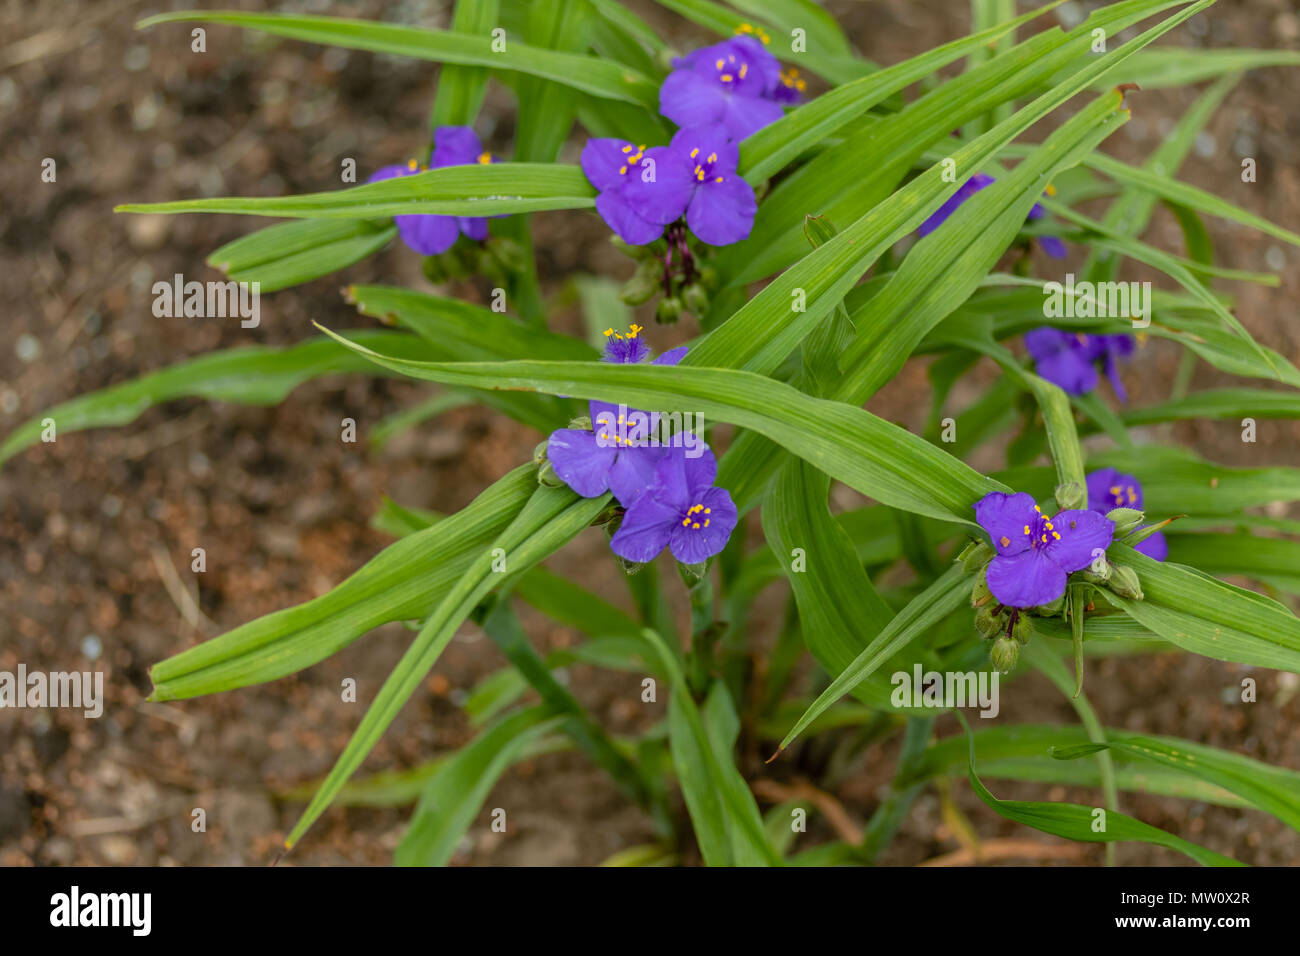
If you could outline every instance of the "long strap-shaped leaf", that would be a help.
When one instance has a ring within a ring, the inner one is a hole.
[[[657,85],[628,66],[597,58],[528,46],[506,36],[503,47],[489,34],[476,35],[351,19],[280,14],[252,14],[217,11],[186,11],[149,17],[136,24],[138,30],[172,22],[199,22],[228,24],[304,41],[437,62],[476,66],[519,72],[558,82],[591,95],[653,106],[657,101]]]
[[[510,576],[523,572],[555,551],[583,530],[607,504],[607,497],[580,499],[569,490],[539,487],[518,517],[493,543],[492,549],[476,557],[463,577],[452,587],[421,628],[408,649],[384,683],[334,767],[287,838],[285,846],[291,848],[324,811],[430,671],[448,642],[480,599]],[[503,558],[507,569],[499,574],[494,569]]]
[[[773,440],[834,478],[885,504],[937,518],[973,526],[972,503],[989,491],[1007,490],[925,440],[856,407],[811,397],[785,384],[757,375],[725,369],[621,365],[587,362],[434,363],[412,361],[349,345],[376,363],[417,378],[446,383],[529,390],[607,400],[614,395],[631,407],[694,413],[749,428]]]

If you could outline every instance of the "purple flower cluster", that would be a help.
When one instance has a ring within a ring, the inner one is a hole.
[[[1134,349],[1134,338],[1128,334],[1087,335],[1043,326],[1025,334],[1025,345],[1034,359],[1037,374],[1073,395],[1081,395],[1093,390],[1098,384],[1097,363],[1101,365],[1119,399],[1126,402],[1126,392],[1118,373],[1118,361],[1130,357]]]
[[[720,247],[748,238],[758,206],[752,188],[738,173],[738,142],[782,116],[784,106],[799,102],[805,84],[794,68],[786,71],[764,47],[766,33],[744,24],[737,36],[678,58],[660,90],[660,112],[681,127],[668,145],[651,147],[611,138],[589,139],[581,157],[583,172],[598,191],[596,209],[606,223],[626,244],[643,246],[662,237],[666,226],[684,216],[690,231],[704,243]]]
[[[650,561],[666,547],[678,561],[688,564],[700,563],[722,551],[738,521],[738,512],[727,490],[715,486],[717,467],[715,456],[707,446],[693,458],[683,444],[657,441],[658,415],[594,400],[588,402],[592,426],[588,429],[568,428],[554,431],[547,441],[547,458],[556,475],[580,495],[592,498],[611,491],[625,510],[620,527],[611,539],[611,549],[625,560],[641,563]],[[617,364],[638,364],[651,355],[635,324],[624,334],[608,328],[603,360]],[[678,347],[653,360],[653,364],[675,366],[686,353],[687,347]]]
[[[944,222],[969,198],[995,181],[994,177],[981,173],[977,173],[972,176],[933,214],[923,222],[916,232],[923,238]],[[1052,258],[1060,259],[1065,257],[1066,251],[1064,244],[1059,238],[1052,236],[1043,236],[1038,238],[1042,249]],[[1036,202],[1027,215],[1027,220],[1036,220],[1045,217],[1046,211]],[[1054,190],[1050,185],[1046,191],[1049,196],[1054,194]]]
[[[1094,560],[1094,551],[1107,549],[1113,538],[1115,524],[1094,510],[1066,509],[1049,518],[1043,514],[1030,494],[991,492],[974,505],[977,521],[989,535],[996,553],[987,568],[986,579],[990,591],[1001,605],[1012,608],[1029,608],[1051,603],[1064,594],[1068,575],[1086,567]]]
[[[1121,473],[1112,468],[1104,468],[1086,475],[1086,481],[1089,509],[1104,515],[1115,508],[1144,509],[1144,499],[1142,487],[1134,476]],[[1136,550],[1158,561],[1165,561],[1168,555],[1168,542],[1163,532],[1155,532],[1134,546]]]
[[[426,214],[413,214],[395,216],[400,236],[408,247],[422,255],[437,255],[449,250],[461,234],[477,241],[488,239],[487,218]],[[369,177],[368,183],[450,166],[488,164],[494,161],[490,153],[486,152],[472,128],[467,126],[446,126],[435,129],[433,150],[428,166],[422,167],[413,159],[405,165],[384,166]]]

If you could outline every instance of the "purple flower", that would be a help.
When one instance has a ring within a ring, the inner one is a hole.
[[[701,456],[691,459],[682,448],[672,448],[658,461],[653,480],[647,489],[627,510],[620,527],[610,540],[611,549],[626,560],[643,563],[651,560],[667,546],[678,561],[687,564],[700,563],[722,551],[738,521],[738,512],[728,492],[713,485],[717,470],[716,459],[707,447]]]
[[[1068,574],[1088,566],[1094,559],[1094,551],[1107,549],[1113,539],[1114,524],[1096,511],[1075,509],[1061,511],[1052,518],[1045,516],[1029,494],[991,492],[974,505],[978,523],[989,535],[997,553],[987,567],[987,583],[994,597],[1005,607],[1024,608],[1050,603],[1064,594]]]
[[[567,428],[554,431],[548,438],[547,457],[557,476],[573,490],[584,497],[596,497],[610,490],[625,508],[637,500],[654,478],[655,468],[668,449],[650,441],[658,426],[658,415],[592,399],[588,404],[592,427],[588,429]],[[651,352],[640,337],[641,327],[633,324],[626,335],[606,330],[607,342],[603,360],[617,364],[634,364],[643,361]],[[672,366],[678,363],[688,350],[684,345],[656,358],[652,364]]]
[[[641,163],[646,151],[646,146],[610,138],[589,139],[581,155],[581,165],[585,175],[598,192],[596,207],[603,220],[621,239],[632,245],[643,245],[654,241],[663,234],[664,225],[646,220],[632,210],[622,194],[627,183],[640,177],[646,171]]]
[[[1098,382],[1096,363],[1100,361],[1120,401],[1126,401],[1126,392],[1118,374],[1118,360],[1130,356],[1133,350],[1133,340],[1129,334],[1095,335],[1064,331],[1050,327],[1040,327],[1025,334],[1025,344],[1035,363],[1037,374],[1073,395],[1081,395],[1093,390]]]
[[[797,104],[802,101],[802,95],[806,89],[806,83],[800,76],[799,70],[793,66],[780,71],[777,86],[768,94],[770,99],[782,104]]]
[[[748,238],[758,206],[752,188],[737,172],[739,147],[718,129],[688,128],[677,131],[669,146],[646,149],[642,163],[650,165],[647,173],[629,180],[623,187],[622,196],[633,213],[652,224],[667,225],[685,214],[688,227],[697,238],[712,246],[726,245]]]
[[[975,173],[933,214],[923,222],[916,232],[923,238],[944,222],[969,198],[995,181],[994,177],[981,173]],[[1050,257],[1059,259],[1064,257],[1066,253],[1064,244],[1059,238],[1052,236],[1039,237],[1041,246]],[[1036,202],[1027,215],[1027,220],[1036,220],[1044,217],[1047,212]],[[1050,185],[1046,191],[1048,195],[1054,195],[1055,191]]]
[[[737,36],[714,45],[699,49],[673,62],[674,68],[660,88],[660,113],[681,127],[717,127],[732,139],[740,140],[783,116],[783,106],[771,98],[783,84],[779,62],[753,36]]]
[[[404,243],[421,255],[436,255],[448,250],[462,233],[472,239],[482,241],[488,238],[487,218],[426,214],[396,215],[395,220]],[[445,126],[435,129],[434,140],[435,144],[428,167],[421,168],[413,159],[406,165],[384,166],[369,177],[368,183],[449,166],[493,163],[492,155],[482,149],[481,142],[470,126]]]
[[[1141,485],[1134,476],[1120,473],[1115,468],[1103,468],[1087,475],[1088,508],[1104,515],[1114,508],[1131,508],[1143,511],[1144,498]],[[1155,532],[1134,546],[1136,550],[1158,561],[1165,561],[1168,555],[1168,542],[1163,532]]]

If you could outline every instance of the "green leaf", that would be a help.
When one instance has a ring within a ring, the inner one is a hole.
[[[329,775],[287,838],[285,848],[291,848],[328,806],[350,776],[354,773],[410,696],[417,690],[462,622],[488,592],[524,571],[559,548],[585,528],[607,504],[607,498],[580,499],[566,489],[538,488],[515,520],[492,543],[492,550],[475,555],[465,573],[454,583],[424,623],[413,642],[384,683]],[[503,574],[494,573],[494,566],[503,554],[508,570]],[[441,522],[430,531],[445,531],[446,522]],[[412,539],[402,539],[395,547]]]
[[[922,439],[857,407],[812,398],[785,384],[750,373],[710,368],[619,365],[589,362],[436,363],[411,361],[360,348],[359,353],[382,365],[415,377],[457,386],[490,383],[497,388],[524,389],[606,400],[614,394],[631,407],[702,414],[713,420],[734,423],[761,433],[830,475],[885,504],[974,527],[972,504],[986,492],[1006,489]]]
[[[394,861],[398,866],[443,866],[448,862],[500,777],[510,765],[525,755],[530,747],[558,728],[561,721],[544,705],[515,713],[500,720],[446,760],[426,783],[407,830],[395,852]]]
[[[893,618],[834,680],[807,710],[782,741],[779,749],[784,749],[818,716],[873,673],[881,664],[949,615],[968,602],[973,576],[963,571],[960,565],[953,565]]]
[[[626,66],[597,58],[532,47],[506,37],[505,50],[494,50],[492,37],[350,19],[279,14],[251,14],[215,11],[186,11],[152,16],[135,24],[138,30],[164,23],[195,22],[228,24],[302,41],[452,64],[488,67],[495,70],[514,71],[555,81],[591,95],[653,106],[657,103],[657,84]]]
[[[116,212],[147,213],[229,213],[288,218],[367,219],[412,214],[434,214],[478,217],[556,209],[593,208],[596,194],[579,167],[560,164],[516,163],[493,163],[445,167],[334,191],[277,197],[236,197],[182,200],[162,203],[125,204],[115,207]]]
[[[266,293],[297,285],[333,273],[367,257],[385,246],[396,234],[396,227],[388,222],[311,220],[286,223],[267,227],[218,248],[208,258],[207,263],[225,272],[233,282],[259,283],[260,292]]]
[[[1226,74],[1267,66],[1300,66],[1300,52],[1284,50],[1219,49],[1169,47],[1144,51],[1108,78],[1107,83],[1135,82],[1144,90],[1186,86]]]
[[[972,736],[969,745],[969,778],[976,795],[1000,816],[1044,832],[1080,842],[1138,841],[1161,846],[1178,851],[1207,866],[1241,866],[1239,862],[1123,814],[1075,804],[1000,800],[990,793],[976,774],[974,741]],[[1104,818],[1104,830],[1097,832],[1093,827]]]
[[[1111,732],[1100,746],[1186,773],[1236,794],[1251,805],[1275,816],[1294,829],[1300,830],[1300,773],[1279,768],[1239,755],[1178,738],[1159,738]],[[1060,759],[1072,759],[1073,754],[1059,753],[1053,754]]]
[[[485,95],[489,74],[487,69],[479,67],[448,65],[441,69],[430,125],[434,128],[451,125],[471,125],[478,113]],[[450,33],[481,37],[490,35],[498,20],[499,0],[456,0]]]
[[[1132,567],[1138,574],[1145,600],[1131,600],[1105,591],[1106,599],[1150,630],[1183,649],[1215,659],[1300,672],[1300,621],[1281,603],[1228,584],[1193,568],[1154,560],[1118,541],[1107,550],[1111,561]]]
[[[780,865],[780,858],[768,841],[756,803],[731,757],[738,720],[724,684],[716,681],[710,690],[703,717],[692,699],[680,662],[655,631],[645,630],[645,638],[654,645],[671,685],[668,722],[673,760],[701,850],[708,866]]]
[[[358,361],[358,357],[323,337],[299,345],[283,347],[251,346],[214,352],[109,388],[83,395],[50,408],[17,426],[0,444],[0,464],[39,441],[46,419],[54,420],[59,436],[86,429],[124,425],[135,420],[150,407],[180,398],[191,397],[253,405],[275,405],[302,383],[330,374],[363,372],[373,375],[373,364]],[[344,333],[351,339],[410,357],[427,356],[432,352],[415,336],[379,330]]]
[[[336,587],[313,600],[258,618],[154,665],[149,673],[154,684],[153,700],[184,699],[276,679],[319,662],[382,623],[425,618],[452,587],[464,578],[474,563],[517,516],[537,487],[534,465],[515,468],[482,492],[470,505],[432,527],[397,541]]]

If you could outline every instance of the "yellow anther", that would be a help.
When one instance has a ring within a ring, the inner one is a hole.
[[[715,61],[715,68],[720,71],[723,68],[725,61],[720,58]]]
[[[613,336],[615,330],[611,327],[606,329],[603,334],[607,337]]]
[[[1036,512],[1041,514],[1041,508],[1035,504],[1034,509]]]
[[[621,151],[625,154],[631,153],[634,147],[630,144],[625,144],[627,145],[623,146]]]
[[[696,522],[691,525],[692,529],[698,529],[701,527],[701,523]]]
[[[707,162],[712,163],[716,163],[717,159],[716,153],[711,153],[707,158]]]
[[[414,159],[410,159],[408,162],[408,169],[411,171],[415,171],[418,167],[418,162]]]
[[[720,79],[724,82],[732,82],[734,78],[730,73],[724,73],[720,75]]]
[[[626,175],[628,169],[628,165],[621,166],[619,171],[620,175]]]
[[[1047,543],[1048,538],[1046,534],[1045,534],[1041,536],[1041,541],[1045,543],[1046,541]]]
[[[1027,535],[1029,535],[1031,532],[1029,525],[1025,525],[1024,528],[1023,533]]]
[[[1129,503],[1132,504],[1136,502],[1136,496],[1133,488],[1131,486],[1127,488],[1127,495]]]
[[[742,64],[739,71],[739,75],[741,79],[745,78],[747,71],[747,64]]]
[[[629,329],[629,337],[635,338],[644,328],[636,324],[632,324]]]
[[[684,526],[689,526],[691,522],[689,518],[684,518],[682,522],[683,527]]]
[[[691,150],[690,157],[693,159],[697,158],[699,151],[698,147]]]
[[[477,162],[480,164],[491,164],[492,158],[490,152],[484,150],[477,158]]]
[[[1057,190],[1053,185],[1049,183],[1046,187],[1045,192],[1049,197],[1053,197],[1057,194]]]
[[[1061,536],[1059,532],[1053,532],[1053,538],[1056,540],[1060,540]]]
[[[1010,543],[1010,539],[1006,536],[1003,536],[1000,538],[1000,542],[1003,547],[1007,547]]]
[[[707,514],[711,514],[711,508],[704,508],[704,513]]]
[[[724,182],[723,177],[719,176],[715,178],[715,182],[719,183]]]

